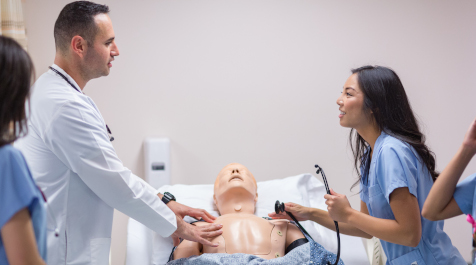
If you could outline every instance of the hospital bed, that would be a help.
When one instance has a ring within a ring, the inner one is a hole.
[[[291,202],[326,210],[325,201],[323,197],[325,193],[324,185],[317,178],[310,174],[303,174],[285,178],[258,182],[258,200],[255,215],[262,217],[273,211],[276,200],[283,202]],[[135,265],[166,264],[173,247],[171,238],[164,238],[133,219],[129,219],[127,235],[127,244],[126,265]],[[181,185],[165,185],[157,190],[162,193],[168,191],[176,197],[178,202],[192,207],[205,209],[213,215],[218,216],[218,212],[213,202],[213,185]],[[370,265],[363,239],[341,234],[341,258],[346,265]],[[336,253],[337,249],[336,233],[314,222],[306,221],[301,223],[313,238],[317,242],[330,251]],[[185,221],[192,221],[187,216]]]

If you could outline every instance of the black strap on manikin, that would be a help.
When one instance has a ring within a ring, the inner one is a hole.
[[[287,247],[286,247],[285,251],[285,255],[295,248],[300,246],[309,242],[307,238],[301,238],[294,241]]]

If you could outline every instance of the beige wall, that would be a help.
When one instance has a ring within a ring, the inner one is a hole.
[[[259,181],[314,171],[313,163],[318,163],[325,169],[330,185],[338,192],[348,194],[353,208],[359,208],[358,189],[348,191],[355,180],[347,141],[348,129],[339,127],[336,100],[351,68],[367,64],[378,64],[393,67],[402,79],[414,109],[421,121],[430,146],[437,155],[438,169],[443,169],[457,149],[470,122],[476,116],[474,79],[476,71],[476,2],[467,0],[456,1],[310,1],[221,1],[147,0],[142,1],[110,0],[102,2],[109,4],[121,55],[114,61],[110,76],[91,81],[84,91],[95,100],[115,137],[114,146],[125,165],[142,177],[143,173],[142,141],[149,136],[169,137],[172,142],[172,182],[188,184],[212,183],[220,168],[230,162],[239,162],[249,166]],[[53,61],[54,53],[53,26],[60,9],[69,1],[51,0],[25,0],[24,7],[30,51],[39,77]],[[470,259],[470,228],[463,215],[446,222],[445,228],[464,257]],[[127,217],[116,212],[113,231],[112,264],[124,264]],[[476,170],[476,160],[465,171],[465,177]]]

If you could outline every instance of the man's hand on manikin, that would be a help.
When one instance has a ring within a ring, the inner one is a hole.
[[[183,219],[186,216],[190,216],[198,220],[202,219],[210,223],[214,223],[213,222],[216,218],[216,217],[212,215],[205,210],[201,209],[192,208],[188,206],[179,203],[175,201],[170,201],[167,205],[176,215],[180,215]]]
[[[180,238],[200,243],[200,244],[209,246],[214,247],[218,247],[218,244],[213,243],[209,241],[209,239],[218,236],[222,234],[222,230],[218,230],[223,226],[220,224],[211,224],[203,226],[197,226],[187,223],[183,219],[180,215],[176,215],[177,225],[177,230],[170,236],[172,237],[174,246],[177,246],[180,242]]]
[[[200,244],[209,246],[213,247],[217,247],[219,245],[210,242],[209,239],[217,236],[222,234],[222,224],[212,224],[200,226],[196,226],[188,223],[182,219],[186,216],[190,216],[198,220],[202,219],[211,224],[217,218],[206,211],[207,210],[193,208],[179,203],[175,201],[171,201],[166,204],[176,215],[177,225],[177,229],[172,235],[174,246],[177,246],[180,242],[180,238],[200,243]]]

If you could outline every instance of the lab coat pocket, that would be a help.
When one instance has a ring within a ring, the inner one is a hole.
[[[423,259],[419,249],[416,249],[391,261],[390,262],[391,265],[426,265],[425,261]]]
[[[91,264],[94,265],[108,265],[109,263],[109,254],[110,250],[111,238],[95,238],[97,239],[92,239],[90,243],[91,253]]]

